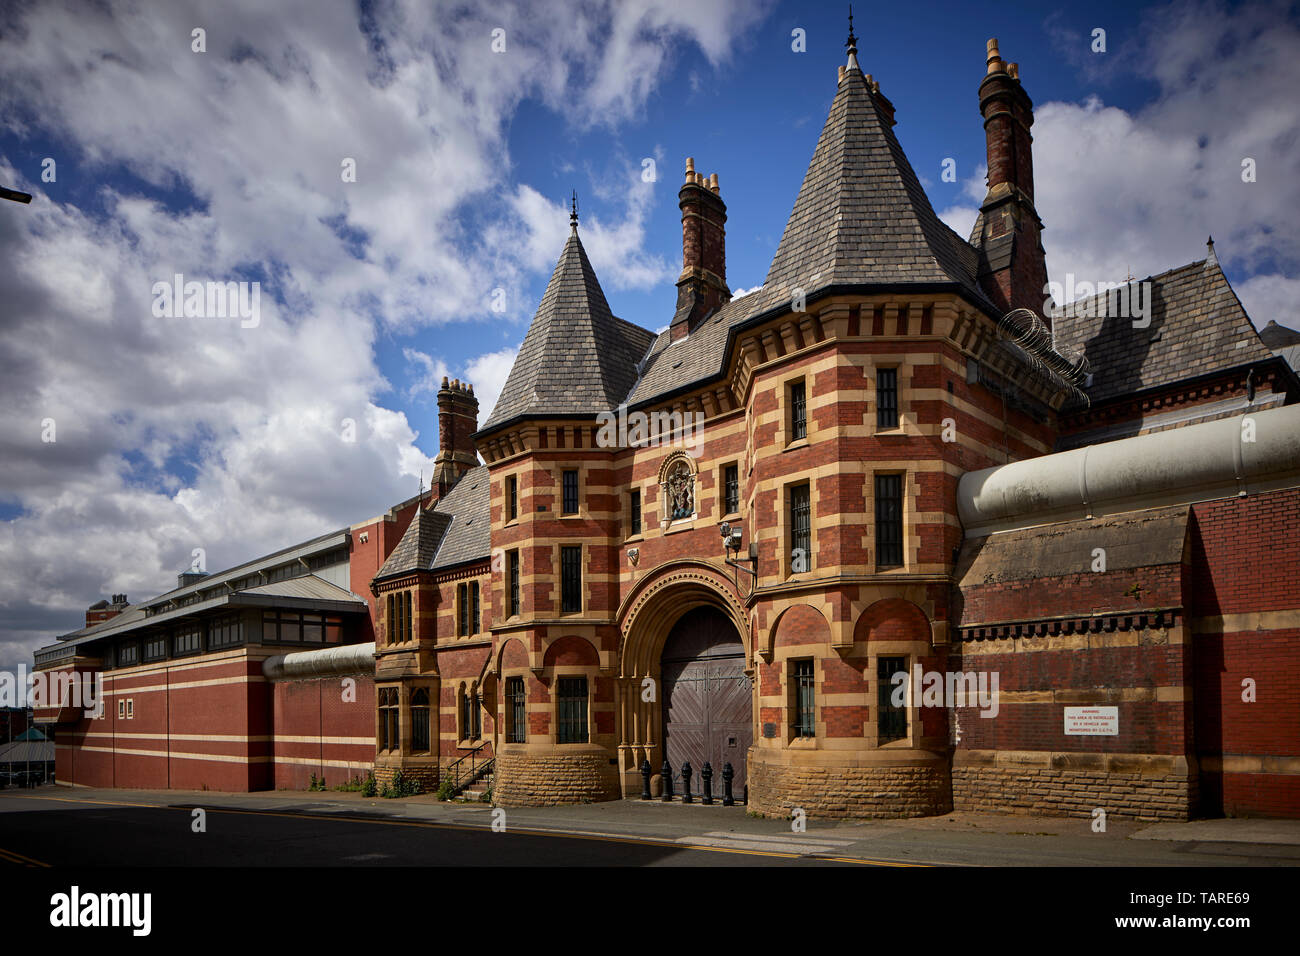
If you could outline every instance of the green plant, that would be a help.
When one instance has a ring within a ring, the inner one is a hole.
[[[452,799],[454,795],[454,781],[449,777],[442,777],[436,794],[439,801],[446,801]]]
[[[358,776],[350,779],[347,781],[332,788],[335,792],[353,792],[364,791],[366,786],[366,781],[362,778]]]
[[[487,787],[479,798],[480,802],[487,803],[492,803],[492,787]]]
[[[378,793],[378,787],[372,772],[366,779],[361,788],[361,792],[364,797],[375,797]]]

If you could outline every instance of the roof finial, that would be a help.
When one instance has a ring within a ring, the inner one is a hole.
[[[848,59],[846,69],[860,69],[857,59],[857,38],[854,33],[852,7],[850,3],[849,8],[849,33],[845,45],[847,49]]]
[[[570,217],[571,229],[576,232],[578,220],[578,203],[575,189],[571,196],[571,213]]]

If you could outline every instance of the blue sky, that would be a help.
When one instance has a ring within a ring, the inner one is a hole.
[[[117,591],[139,600],[167,588],[200,545],[214,570],[372,515],[415,492],[437,449],[435,391],[443,373],[471,380],[489,412],[566,237],[568,192],[578,190],[584,242],[615,313],[652,330],[670,321],[681,254],[677,193],[687,155],[702,173],[718,173],[727,210],[728,281],[737,290],[761,284],[834,95],[847,30],[846,5],[733,0],[452,4],[236,0],[221,7],[184,0],[171,3],[18,3],[0,30],[0,181],[36,194],[32,205],[0,207],[0,402],[0,668],[77,623],[86,605]],[[926,3],[858,5],[859,60],[897,107],[897,132],[939,215],[964,234],[983,195],[984,140],[977,99],[986,39],[995,35],[1036,103],[1035,174],[1051,274],[1094,281],[1152,274],[1204,257],[1207,234],[1254,321],[1299,325],[1300,209],[1300,15],[1292,3]],[[262,282],[260,324],[151,315],[151,285],[179,272],[194,280]],[[1258,181],[1242,182],[1242,158],[1256,161]],[[940,180],[943,159],[956,160],[957,182]],[[1106,53],[1091,51],[1093,29],[1106,30]],[[356,159],[357,182],[340,177],[343,159]],[[505,313],[490,310],[493,289],[505,290]],[[46,157],[57,161],[56,181],[41,181]],[[40,440],[45,420],[57,423],[57,442]],[[205,29],[205,50],[193,50],[193,28]],[[492,52],[495,29],[504,29],[505,51]],[[806,51],[792,50],[794,30],[804,31]]]

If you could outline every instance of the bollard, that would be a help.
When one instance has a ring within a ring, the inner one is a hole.
[[[673,798],[672,769],[667,759],[665,758],[661,772],[663,788],[662,802],[671,802]]]
[[[712,790],[712,778],[713,772],[710,763],[706,761],[701,771],[703,794],[702,803],[705,805],[713,805]]]
[[[693,801],[691,790],[691,784],[692,768],[688,760],[682,766],[683,790],[682,803],[692,803]]]
[[[732,782],[734,775],[734,770],[730,762],[726,762],[722,771],[723,778],[723,806],[734,806],[735,802],[732,790]]]
[[[650,781],[652,770],[647,758],[641,766],[640,771],[643,778],[643,791],[640,799],[647,800],[652,799],[650,787]]]

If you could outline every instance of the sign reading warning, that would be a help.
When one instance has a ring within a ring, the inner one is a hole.
[[[1118,706],[1099,706],[1097,707],[1064,707],[1064,734],[1069,735],[1096,735],[1109,736],[1118,735],[1119,731]]]

